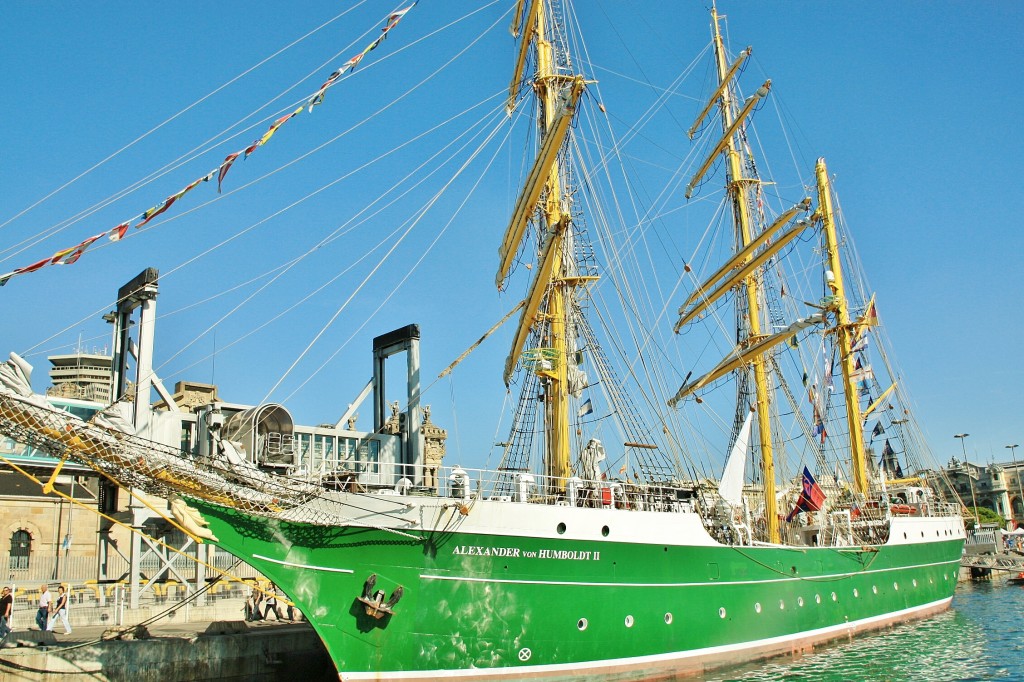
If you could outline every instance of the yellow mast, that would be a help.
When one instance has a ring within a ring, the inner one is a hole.
[[[527,219],[538,209],[547,228],[533,282],[529,291],[505,370],[506,383],[522,355],[525,343],[532,330],[539,329],[542,342],[533,369],[544,378],[543,389],[545,424],[545,473],[549,482],[549,491],[563,489],[570,472],[570,431],[568,373],[567,367],[570,326],[566,319],[571,312],[575,287],[585,279],[565,270],[573,253],[570,228],[571,217],[561,183],[562,169],[557,156],[584,85],[583,77],[577,75],[558,73],[548,17],[543,0],[530,0],[522,25],[523,43],[520,48],[510,93],[518,88],[529,43],[533,41],[536,51],[536,71],[532,89],[540,103],[541,150],[534,168],[539,177],[527,181],[499,253],[500,261],[497,280],[500,287],[520,243]]]
[[[865,495],[868,491],[868,486],[864,456],[864,448],[861,411],[855,386],[851,378],[854,371],[854,359],[851,347],[856,325],[851,322],[845,290],[832,206],[830,184],[824,158],[818,158],[815,171],[818,190],[819,212],[821,216],[826,243],[827,258],[832,276],[827,279],[834,301],[831,307],[837,313],[836,344],[840,353],[851,455],[855,491]]]
[[[767,371],[763,355],[756,355],[751,361],[754,377],[760,450],[761,454],[767,537],[768,542],[777,543],[781,540],[775,495],[775,480],[773,446],[770,419],[770,400]],[[737,228],[741,248],[751,243],[753,239],[747,194],[747,187],[758,180],[742,177],[741,157],[733,133],[735,129],[730,88],[721,88],[720,101],[723,129],[727,137],[725,149],[728,166],[728,190],[732,197]],[[746,277],[744,284],[747,302],[749,331],[748,344],[755,344],[762,339],[757,272]],[[721,35],[717,10],[713,7],[712,12],[714,35],[714,46],[720,84],[726,82],[728,75],[725,51]]]

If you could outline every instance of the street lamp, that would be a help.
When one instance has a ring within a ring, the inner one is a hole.
[[[964,460],[966,463],[966,454],[965,450],[964,439],[971,434],[965,433],[960,434],[954,434],[954,438],[960,439],[961,443]]]
[[[960,434],[955,434],[954,438],[960,439],[964,461],[972,496],[972,503],[975,514],[975,529],[980,528],[980,520],[978,515],[977,506],[973,484],[973,480],[969,466],[967,466],[965,446],[963,440],[971,434],[966,433],[962,433]]]
[[[1011,455],[1013,460],[1016,479],[1017,479],[1019,495],[1020,495],[1019,500],[1023,506],[1024,504],[1024,488],[1022,488],[1021,477],[1021,472],[1019,468],[1017,468],[1017,464],[1015,456],[1015,449],[1020,445],[1016,444],[1011,445],[1006,445],[1005,447],[1011,450]],[[1012,515],[1014,513],[1012,503],[1010,511]],[[1018,526],[1021,524],[1018,520]]]

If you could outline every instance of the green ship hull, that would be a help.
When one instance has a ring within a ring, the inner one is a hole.
[[[365,526],[327,527],[262,518],[195,500],[222,548],[257,567],[296,603],[322,638],[343,679],[428,679],[443,675],[469,679],[560,679],[587,674],[590,679],[641,679],[689,675],[708,668],[808,648],[818,643],[933,613],[948,606],[956,584],[963,539],[961,519],[947,517],[894,520],[889,542],[881,546],[799,548],[719,545],[706,536],[688,544],[613,539],[616,515],[625,520],[631,512],[608,512],[601,540],[562,539],[471,530],[472,522],[454,510],[430,532]],[[390,596],[401,585],[401,597],[390,614],[372,611],[361,599],[368,577],[376,576],[374,590]],[[655,517],[690,517],[683,514],[650,514]],[[558,507],[545,510],[555,521]],[[498,502],[509,508],[531,506]]]

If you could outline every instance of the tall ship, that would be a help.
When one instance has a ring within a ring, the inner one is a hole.
[[[823,158],[808,170],[795,194],[762,177],[750,123],[771,92],[771,80],[744,84],[751,48],[731,53],[723,37],[723,18],[712,9],[709,77],[689,131],[692,146],[672,192],[713,209],[685,258],[644,239],[645,220],[625,219],[629,207],[607,195],[618,147],[593,145],[590,127],[601,127],[614,103],[602,101],[574,51],[571,8],[550,0],[518,0],[510,14],[517,47],[503,107],[527,129],[518,189],[503,234],[496,230],[496,286],[510,302],[504,326],[483,324],[481,343],[510,338],[506,361],[472,388],[514,394],[497,467],[447,465],[435,456],[421,380],[419,326],[396,320],[373,339],[373,376],[359,400],[373,400],[374,429],[358,431],[351,407],[336,424],[298,430],[284,405],[198,404],[186,415],[145,399],[152,387],[153,310],[158,273],[149,269],[119,293],[114,323],[115,364],[135,363],[136,381],[119,376],[111,387],[120,400],[87,421],[52,407],[31,389],[31,366],[16,354],[0,368],[0,433],[61,459],[84,463],[125,488],[168,500],[166,519],[197,541],[212,543],[260,570],[301,610],[326,645],[342,680],[670,679],[750,660],[811,649],[819,644],[942,612],[952,602],[965,535],[959,504],[941,498],[899,374]],[[407,362],[402,400],[388,402],[387,360],[404,352]],[[306,447],[319,438],[319,460]],[[403,17],[391,14],[384,34]]]

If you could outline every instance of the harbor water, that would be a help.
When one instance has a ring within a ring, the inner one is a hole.
[[[1003,576],[996,576],[992,582],[960,583],[949,611],[929,619],[901,625],[885,631],[830,645],[796,658],[782,658],[710,673],[704,679],[709,682],[724,682],[732,680],[887,681],[931,681],[1024,680],[1024,586],[1005,585]]]

